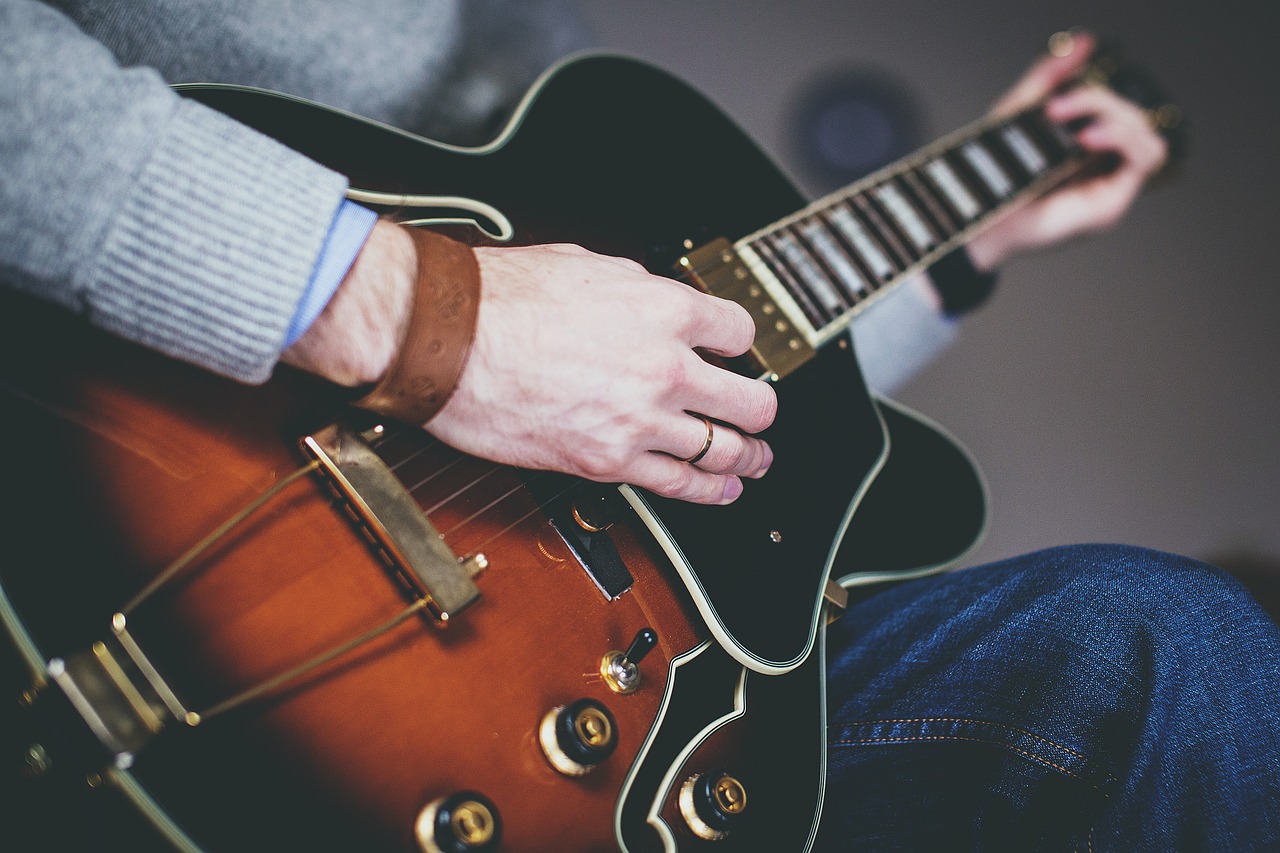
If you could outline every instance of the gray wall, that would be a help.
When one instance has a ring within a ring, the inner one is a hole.
[[[860,62],[892,72],[913,86],[925,108],[927,133],[934,137],[977,117],[1043,47],[1050,32],[1077,24],[1121,38],[1131,54],[1156,72],[1188,113],[1193,131],[1191,155],[1179,181],[1148,193],[1117,231],[1011,264],[992,302],[967,322],[960,344],[897,396],[950,428],[979,458],[992,490],[992,526],[976,560],[992,559],[1053,544],[1076,541],[1124,541],[1218,560],[1242,551],[1273,561],[1280,550],[1280,452],[1277,448],[1280,303],[1274,284],[1280,135],[1275,3],[1048,2],[1044,0],[843,2],[800,0],[781,2],[698,2],[694,0],[583,0],[604,45],[671,68],[714,98],[785,165],[784,119],[795,92],[821,69]]]

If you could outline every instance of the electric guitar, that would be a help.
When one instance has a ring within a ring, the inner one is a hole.
[[[1086,160],[1067,134],[1035,109],[974,124],[833,195],[810,204],[733,122],[678,79],[627,58],[591,57],[565,62],[540,79],[499,139],[480,149],[455,148],[285,95],[233,86],[182,86],[181,91],[350,176],[352,198],[406,221],[465,230],[478,242],[512,245],[564,241],[620,256],[745,305],[758,323],[754,349],[727,367],[777,384],[774,468],[730,507],[691,506],[640,491],[494,465],[458,453],[419,431],[350,411],[332,389],[286,370],[264,388],[245,388],[108,338],[22,296],[4,294],[4,397],[10,495],[0,606],[22,691],[23,796],[48,789],[85,803],[93,838],[129,820],[150,827],[158,844],[184,850],[807,850],[817,830],[825,772],[823,631],[852,586],[920,575],[954,564],[980,537],[986,505],[980,478],[967,454],[931,423],[866,391],[846,330],[863,309],[1022,200],[1070,177]],[[106,823],[118,800],[134,809]]]

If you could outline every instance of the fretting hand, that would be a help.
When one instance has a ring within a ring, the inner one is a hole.
[[[1050,94],[1077,75],[1093,53],[1097,43],[1089,33],[1075,33],[1065,55],[1048,55],[1033,64],[1021,80],[995,104],[994,113],[1006,115],[1049,96],[1044,111],[1049,118],[1064,125],[1088,121],[1074,136],[1086,151],[1111,157],[1114,167],[1100,174],[1091,174],[1069,182],[1013,212],[971,242],[968,249],[977,269],[991,271],[1013,255],[1059,243],[1074,237],[1110,229],[1128,212],[1145,182],[1165,164],[1169,152],[1165,140],[1153,129],[1142,109],[1114,92],[1101,86],[1081,85],[1049,98]]]

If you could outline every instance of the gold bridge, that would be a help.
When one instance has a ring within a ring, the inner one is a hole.
[[[473,578],[488,565],[483,553],[459,560],[399,480],[360,435],[341,425],[332,425],[302,439],[302,448],[315,459],[279,480],[159,573],[112,617],[110,634],[90,647],[49,661],[43,674],[37,670],[32,702],[45,684],[45,673],[58,685],[98,739],[115,757],[115,766],[124,770],[132,764],[135,755],[174,720],[192,727],[273,692],[330,661],[386,633],[415,614],[427,611],[442,623],[481,597]],[[318,471],[328,481],[392,567],[415,591],[414,601],[385,621],[199,712],[186,708],[127,630],[127,618],[183,572],[196,565],[207,550],[293,484]],[[12,633],[14,620],[8,609],[0,608],[0,618]]]
[[[733,301],[747,309],[755,323],[756,335],[747,356],[759,375],[775,381],[790,374],[814,356],[815,349],[739,256],[727,239],[719,238],[679,258],[678,267],[696,287],[710,294]]]
[[[345,504],[376,540],[389,562],[421,597],[428,599],[430,608],[442,623],[478,599],[481,594],[472,578],[486,567],[485,556],[478,554],[461,561],[448,547],[439,533],[395,475],[359,435],[335,423],[301,440],[303,450],[315,458]]]

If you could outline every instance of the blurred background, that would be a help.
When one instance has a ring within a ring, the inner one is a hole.
[[[990,302],[966,320],[959,344],[895,396],[942,423],[975,454],[991,491],[991,528],[973,563],[1067,542],[1118,540],[1217,561],[1249,579],[1265,599],[1280,589],[1280,303],[1273,268],[1280,208],[1280,126],[1277,6],[1273,3],[1010,0],[843,2],[832,0],[587,0],[583,5],[604,47],[661,64],[711,96],[815,196],[832,188],[808,163],[814,151],[812,128],[849,125],[863,107],[852,105],[814,122],[813,100],[873,90],[897,106],[889,124],[862,131],[859,143],[873,148],[895,133],[922,144],[980,116],[1042,50],[1050,34],[1077,24],[1120,41],[1129,56],[1153,72],[1184,109],[1192,135],[1181,177],[1147,193],[1117,231],[1011,263]],[[859,156],[827,149],[827,160]]]

